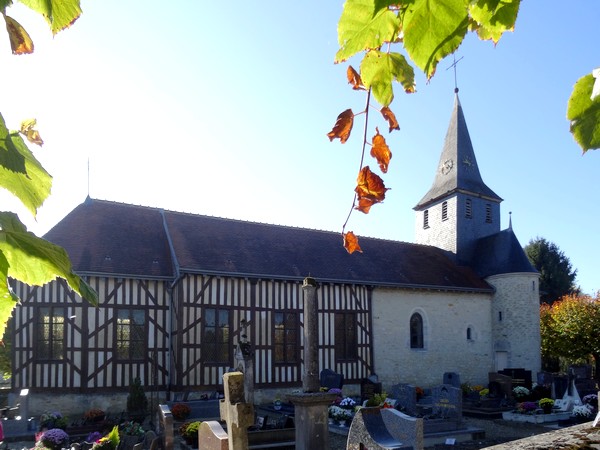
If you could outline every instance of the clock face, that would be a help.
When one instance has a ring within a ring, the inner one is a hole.
[[[441,173],[445,175],[451,172],[451,171],[454,166],[453,160],[451,159],[446,159],[442,164],[440,168]]]

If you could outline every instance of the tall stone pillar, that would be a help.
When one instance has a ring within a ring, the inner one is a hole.
[[[336,397],[336,394],[320,393],[318,354],[319,343],[318,320],[318,308],[316,292],[317,284],[313,278],[308,277],[303,281],[304,303],[304,356],[303,393],[287,395],[287,399],[295,405],[295,437],[297,450],[329,449],[328,407]]]
[[[318,357],[319,336],[318,329],[318,308],[316,292],[317,288],[317,282],[312,278],[308,277],[303,280],[304,304],[304,361],[303,384],[303,392],[308,393],[319,392],[320,387]]]

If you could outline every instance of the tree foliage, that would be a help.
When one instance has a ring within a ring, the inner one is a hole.
[[[536,239],[532,239],[524,249],[531,263],[540,273],[540,302],[552,304],[555,301],[566,295],[578,292],[575,284],[577,270],[572,268],[570,260],[559,248],[556,244],[548,241],[544,238],[537,237]]]
[[[13,212],[0,212],[0,337],[4,334],[6,324],[18,300],[9,284],[9,278],[33,285],[43,285],[59,277],[64,278],[72,289],[93,304],[97,303],[97,295],[89,285],[73,272],[69,258],[65,250],[27,231],[26,227]],[[18,198],[34,217],[50,193],[52,178],[41,165],[27,145],[25,139],[31,144],[42,146],[43,141],[37,128],[35,119],[25,119],[18,130],[10,130],[0,114],[0,187],[5,189]],[[53,34],[70,26],[81,14],[79,0],[21,0],[22,3],[45,18]],[[7,10],[12,4],[12,0],[0,0],[0,5],[12,51],[16,55],[31,54],[34,50],[34,44],[30,36],[17,20],[7,14]]]
[[[334,59],[335,63],[341,63],[361,53],[362,58],[356,67],[348,66],[347,79],[353,90],[366,91],[366,104],[364,110],[357,112],[347,109],[339,115],[333,128],[328,134],[330,140],[339,139],[341,143],[347,142],[350,137],[356,115],[364,115],[361,156],[359,168],[358,185],[363,179],[364,159],[367,146],[374,146],[375,137],[387,145],[377,129],[376,133],[369,132],[369,111],[371,106],[379,110],[383,119],[390,121],[389,132],[401,129],[390,107],[394,99],[394,82],[398,82],[406,93],[416,92],[413,65],[422,71],[429,80],[433,76],[440,61],[457,50],[469,31],[475,32],[480,39],[498,42],[503,34],[514,29],[520,5],[520,0],[410,0],[403,1],[389,0],[346,0],[338,25],[338,38],[339,48]],[[576,85],[568,105],[568,118],[571,122],[571,132],[584,151],[600,147],[600,69],[582,78]],[[383,179],[369,170],[374,182],[380,187],[376,194],[364,196],[360,185],[356,188],[350,212],[342,228],[343,241],[348,252],[360,251],[358,240],[352,231],[346,233],[346,227],[354,208],[367,214],[371,206],[384,201],[386,188]],[[393,152],[388,147],[386,169]],[[372,98],[381,106],[372,105]],[[377,159],[384,174],[382,163]],[[369,141],[369,134],[374,137]]]
[[[596,293],[596,297],[572,295],[568,295],[550,305],[545,303],[540,306],[540,317],[542,356],[547,357],[562,357],[572,362],[588,358],[592,355],[596,366],[596,374],[600,374],[600,293]]]

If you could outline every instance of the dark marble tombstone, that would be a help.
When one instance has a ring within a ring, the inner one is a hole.
[[[517,386],[523,386],[530,390],[532,389],[532,372],[528,370],[521,368],[508,368],[497,372],[503,375],[510,376],[512,379],[513,388]]]
[[[585,379],[587,380],[592,378],[592,366],[587,364],[579,364],[577,365],[573,365],[569,366],[569,370],[575,377],[575,379]]]
[[[462,421],[462,389],[449,385],[440,385],[432,388],[432,413],[434,417],[445,419],[458,422]]]
[[[366,378],[361,380],[361,401],[369,400],[376,394],[382,393],[382,386],[381,382],[375,382],[368,378]]]
[[[454,387],[460,388],[461,387],[460,376],[458,373],[452,372],[445,372],[443,375],[443,382],[441,383],[451,385]]]
[[[416,387],[413,385],[402,383],[391,386],[390,397],[397,400],[396,408],[408,415],[413,416],[417,416],[417,402]]]
[[[501,398],[509,399],[512,397],[513,379],[509,376],[494,372],[489,372],[488,376],[490,388],[490,392],[492,389],[492,384],[495,393],[498,391],[498,385],[501,392]]]
[[[553,374],[549,372],[538,372],[537,375],[537,383],[538,385],[547,386],[551,386],[553,381]]]
[[[338,389],[342,389],[344,382],[344,378],[343,374],[339,374],[329,369],[323,369],[320,373],[320,386],[329,389],[337,388]]]
[[[552,388],[552,396],[556,399],[560,399],[564,396],[567,391],[569,384],[569,380],[567,376],[561,375],[557,375],[553,377]]]

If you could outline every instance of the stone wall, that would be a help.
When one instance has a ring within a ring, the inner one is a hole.
[[[456,372],[460,374],[461,381],[476,384],[487,384],[489,372],[493,369],[491,329],[491,295],[387,289],[377,288],[373,294],[374,363],[376,372],[384,387],[389,389],[391,385],[401,382],[424,387],[436,385],[442,382],[444,372]],[[422,314],[424,325],[424,349],[410,349],[409,322],[411,315],[416,312]],[[467,328],[471,329],[471,339],[467,339]]]
[[[517,368],[524,368],[531,371],[534,376],[541,369],[539,307],[539,277],[537,273],[516,273],[492,276],[485,280],[495,287],[496,291],[492,305],[492,330],[494,338],[494,352],[506,352],[506,367],[495,367],[494,371],[508,367]]]

